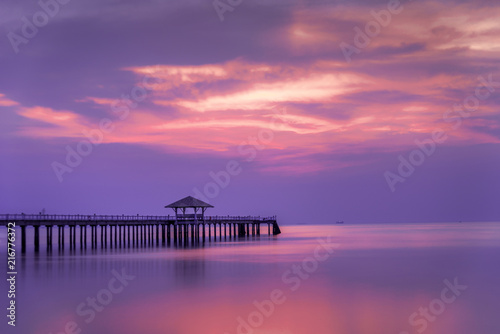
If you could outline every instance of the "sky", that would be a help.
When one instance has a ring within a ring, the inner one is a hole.
[[[196,0],[148,1],[52,0],[32,1],[4,0],[0,6],[0,212],[104,214],[169,214],[163,206],[189,195],[212,203],[211,214],[276,215],[281,224],[331,223],[341,219],[348,223],[388,223],[454,221],[498,221],[500,216],[500,37],[500,4],[495,1],[370,1]]]

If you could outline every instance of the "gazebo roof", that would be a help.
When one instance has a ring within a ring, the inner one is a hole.
[[[164,207],[167,208],[197,208],[201,207],[201,208],[205,207],[209,207],[213,208],[213,206],[207,203],[195,198],[191,196],[188,196],[168,205]]]

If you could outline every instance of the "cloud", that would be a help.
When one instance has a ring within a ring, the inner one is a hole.
[[[8,99],[4,94],[0,94],[0,107],[9,107],[18,105],[19,104],[15,101]]]
[[[450,138],[445,145],[498,142],[497,123],[491,119],[499,116],[498,102],[494,97],[487,101],[457,130],[443,120],[443,113],[474,92],[478,76],[492,73],[495,81],[500,81],[497,61],[499,53],[497,38],[500,26],[492,17],[500,13],[498,7],[425,1],[404,4],[404,8],[350,63],[346,62],[339,47],[340,42],[353,43],[354,27],[362,27],[374,17],[370,12],[383,10],[387,2],[358,1],[347,4],[311,5],[274,7],[261,2],[249,5],[255,12],[249,11],[244,20],[255,19],[264,7],[270,13],[263,26],[248,28],[243,25],[236,38],[226,26],[207,24],[205,14],[201,9],[192,13],[204,28],[201,39],[193,30],[184,29],[175,37],[170,26],[188,12],[189,6],[177,6],[168,11],[172,21],[164,21],[160,27],[155,24],[129,34],[135,43],[139,36],[145,36],[149,50],[162,47],[151,32],[168,31],[165,38],[176,42],[170,49],[150,54],[176,54],[158,62],[161,57],[145,56],[134,47],[129,52],[106,49],[107,41],[117,41],[116,36],[95,34],[99,44],[104,46],[107,60],[100,77],[101,65],[82,67],[81,71],[92,68],[92,78],[79,79],[80,72],[69,72],[70,77],[56,88],[59,78],[47,85],[39,83],[33,89],[48,90],[46,101],[15,101],[0,94],[0,105],[14,108],[27,121],[18,128],[18,134],[39,138],[83,138],[82,132],[98,128],[99,117],[112,117],[117,129],[106,135],[103,142],[142,145],[166,152],[204,152],[231,157],[239,156],[238,147],[256,142],[258,155],[256,159],[263,170],[298,170],[311,171],[349,165],[348,159],[336,160],[337,154],[396,151],[413,148],[415,139],[428,136],[438,127],[450,132]],[[146,99],[130,109],[128,117],[120,120],[113,110],[123,94],[130,95],[132,85],[143,86],[145,77],[159,83],[150,90]],[[98,22],[99,27],[122,24],[116,17],[126,20],[134,4],[120,5],[117,15]],[[143,7],[134,20],[145,20],[152,13]],[[78,20],[72,30],[79,32],[90,28]],[[100,16],[92,4],[82,16]],[[57,98],[70,100],[63,105],[51,102]],[[200,44],[211,50],[209,55],[199,51]],[[78,63],[87,56],[78,51]],[[44,81],[53,77],[39,72]],[[110,35],[113,29],[100,29]],[[66,63],[66,69],[79,66]],[[281,20],[270,20],[279,13]],[[353,159],[352,164],[359,164],[361,159]],[[116,58],[116,68],[109,65]],[[263,134],[272,139],[262,141]],[[71,24],[63,19],[58,24]],[[64,15],[78,15],[73,11]]]
[[[318,61],[301,67],[289,64],[276,65],[235,60],[226,63],[185,66],[161,65],[125,68],[137,76],[137,88],[149,81],[160,83],[153,86],[145,101],[135,101],[124,120],[116,119],[117,130],[105,135],[104,142],[144,145],[167,152],[184,152],[207,151],[219,155],[244,158],[241,148],[254,147],[260,165],[264,171],[313,171],[330,168],[335,158],[324,158],[328,155],[345,154],[345,147],[352,155],[370,151],[388,152],[413,147],[415,138],[430,136],[435,129],[440,128],[450,133],[448,144],[473,143],[497,143],[498,139],[493,131],[485,131],[485,124],[492,127],[491,122],[481,121],[484,117],[489,117],[497,111],[487,105],[476,113],[474,122],[456,132],[451,124],[442,121],[443,113],[453,105],[449,101],[438,98],[434,87],[442,87],[443,80],[450,80],[446,75],[428,78],[425,85],[410,81],[401,82],[392,78],[378,79],[344,68],[338,62]],[[46,138],[53,137],[77,138],[97,127],[96,121],[75,112],[36,106],[32,107],[19,107],[18,113],[26,118],[40,122],[20,129],[23,135]],[[76,101],[90,103],[112,115],[112,107],[119,99],[89,96]],[[470,88],[471,81],[462,79],[453,83],[461,91]],[[350,165],[344,160],[335,167]],[[360,163],[358,158],[353,165]]]

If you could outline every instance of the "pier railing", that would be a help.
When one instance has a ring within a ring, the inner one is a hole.
[[[114,223],[143,223],[156,222],[195,221],[194,218],[186,217],[178,217],[171,215],[164,216],[144,215],[86,215],[76,214],[72,215],[58,214],[0,214],[0,225],[6,225],[6,223],[15,221],[35,223],[38,222],[41,224],[45,223],[72,222],[93,223],[91,222],[101,223],[105,222],[113,224]],[[258,222],[275,221],[277,216],[262,217],[258,216],[242,216],[220,215],[214,216],[205,216],[204,221],[208,223],[210,222],[227,221],[253,221]],[[203,220],[198,217],[197,222],[203,224]]]

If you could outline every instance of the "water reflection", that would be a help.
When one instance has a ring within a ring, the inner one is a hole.
[[[186,247],[171,245],[147,248],[80,249],[33,253],[31,248],[21,259],[18,279],[19,331],[23,333],[59,333],[69,321],[75,321],[84,333],[101,334],[107,333],[142,334],[173,333],[183,334],[204,333],[256,333],[331,334],[416,332],[422,327],[409,324],[409,317],[440,297],[445,279],[452,280],[456,277],[469,288],[424,328],[426,333],[497,333],[496,313],[500,306],[497,278],[500,273],[500,229],[498,224],[465,224],[305,226],[283,227],[283,234],[278,237],[264,235],[243,241],[235,238]],[[123,271],[135,277],[89,324],[76,310],[78,306],[107,287],[115,271]],[[340,245],[332,255],[311,270],[299,273],[294,270],[313,258],[320,239],[327,239]],[[275,291],[280,291],[282,303],[269,303]],[[423,320],[418,313],[414,320]]]

